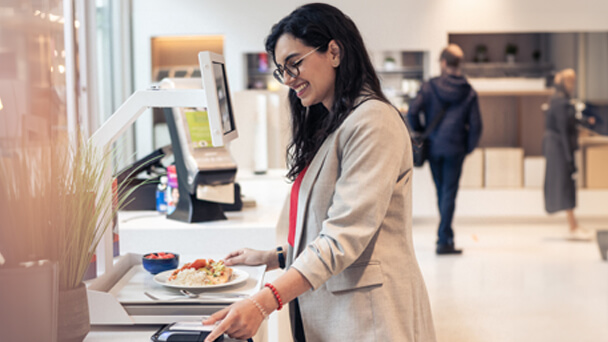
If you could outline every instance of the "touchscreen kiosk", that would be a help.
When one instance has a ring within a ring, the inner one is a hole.
[[[187,222],[196,222],[226,219],[222,207],[240,200],[234,184],[237,167],[226,145],[238,136],[226,73],[225,65],[223,56],[209,52],[200,52],[199,57],[202,78],[164,79],[161,83],[161,88],[178,89],[203,89],[206,97],[206,107],[196,108],[177,107],[173,108],[164,108],[174,153],[178,181],[179,197],[174,211],[168,214],[169,218]]]

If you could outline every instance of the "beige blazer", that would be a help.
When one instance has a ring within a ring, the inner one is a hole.
[[[412,158],[410,140],[406,127],[396,110],[382,101],[368,100],[354,110],[337,130],[326,139],[309,166],[301,184],[298,201],[298,215],[294,248],[288,249],[287,266],[297,269],[312,285],[313,289],[298,297],[304,330],[307,342],[326,341],[436,341],[427,292],[413,249],[411,204]]]

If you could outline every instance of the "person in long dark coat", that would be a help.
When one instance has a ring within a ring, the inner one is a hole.
[[[546,123],[543,141],[543,153],[546,159],[546,165],[544,191],[545,207],[546,211],[551,214],[556,212],[565,211],[567,216],[569,227],[569,237],[578,240],[588,240],[593,236],[590,231],[579,226],[574,214],[574,209],[576,205],[576,188],[574,176],[577,170],[573,152],[578,149],[578,137],[576,111],[571,101],[575,88],[576,75],[574,69],[565,69],[556,74],[554,82],[555,91],[550,100],[549,108],[546,112]]]

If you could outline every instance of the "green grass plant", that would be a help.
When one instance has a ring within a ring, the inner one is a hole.
[[[80,284],[103,235],[112,226],[112,221],[118,210],[122,208],[129,193],[121,183],[113,189],[111,177],[113,151],[106,151],[81,138],[75,142],[65,138],[55,138],[45,144],[19,142],[2,150],[0,156],[0,252],[5,260],[5,267],[14,266],[26,261],[43,260],[57,261],[59,266],[59,289],[72,289]]]

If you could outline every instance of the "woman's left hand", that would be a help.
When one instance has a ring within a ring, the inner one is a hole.
[[[232,338],[245,340],[254,336],[264,319],[258,308],[250,300],[246,299],[235,303],[230,306],[215,313],[201,323],[208,325],[214,324],[219,321],[221,321],[206,338],[204,342],[211,342],[220,336],[225,333]]]
[[[274,251],[264,251],[256,250],[248,248],[245,248],[232,252],[224,258],[225,266],[246,265],[253,266],[262,265],[266,265],[270,268],[271,262],[277,259]]]

